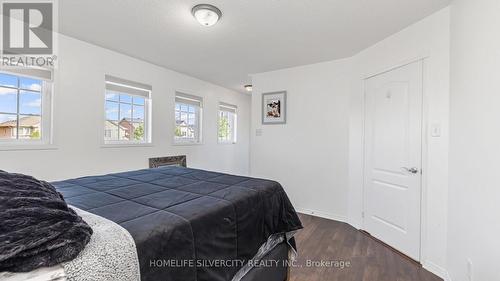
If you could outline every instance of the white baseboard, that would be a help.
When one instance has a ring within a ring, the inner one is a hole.
[[[423,268],[427,270],[441,278],[445,280],[443,281],[452,281],[450,276],[447,270],[438,265],[434,264],[435,263],[428,261],[426,261],[422,263]]]
[[[329,213],[325,212],[302,208],[298,207],[300,208],[296,208],[297,213],[301,213],[309,215],[327,219],[336,221],[343,222],[347,223],[347,217],[339,215]]]

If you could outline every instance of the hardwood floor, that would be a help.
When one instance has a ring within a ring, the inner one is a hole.
[[[299,254],[296,266],[291,269],[290,281],[420,281],[441,281],[443,280],[424,269],[417,263],[405,257],[367,235],[344,223],[329,220],[300,214],[304,228],[296,237]],[[311,267],[307,266],[307,260],[320,261],[340,261],[349,262],[350,266],[342,269],[339,264],[331,264],[327,266]]]

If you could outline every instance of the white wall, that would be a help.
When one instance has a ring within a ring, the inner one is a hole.
[[[240,174],[248,174],[249,162],[249,135],[250,97],[209,83],[77,40],[60,36],[58,57],[59,65],[56,75],[56,84],[54,98],[54,140],[56,149],[35,151],[0,151],[0,169],[12,172],[26,173],[47,180],[55,180],[87,175],[91,175],[145,168],[149,157],[154,157],[187,154],[188,166]],[[103,148],[101,139],[103,127],[104,74],[152,85],[153,89],[153,124],[152,147]],[[203,126],[203,145],[173,146],[174,118],[174,94],[176,90],[204,97]],[[237,105],[239,114],[238,123],[238,143],[234,145],[217,145],[217,114],[219,101]]]
[[[450,168],[448,252],[448,268],[453,281],[500,281],[498,261],[500,261],[500,176],[499,169],[500,147],[500,87],[498,82],[500,78],[500,0],[456,0],[452,5],[451,12],[451,95]],[[473,279],[469,279],[467,273],[467,262],[468,258],[472,263]]]
[[[349,108],[350,72],[351,66],[350,60],[324,63],[253,75],[251,150],[251,175],[278,180],[283,186],[297,209],[304,212],[314,212],[319,215],[345,220],[347,213],[348,183]],[[287,90],[287,125],[261,125],[261,93],[277,91]],[[254,136],[257,128],[262,129],[262,136]]]
[[[427,157],[424,161],[424,173],[423,216],[424,226],[422,262],[425,267],[442,276],[446,276],[446,237],[448,170],[449,64],[449,9],[446,8],[367,49],[351,58],[253,75],[251,151],[251,174],[276,179],[282,183],[298,210],[335,219],[346,220],[356,227],[362,228],[363,137],[363,80],[368,75],[372,75],[418,58],[425,58],[425,121],[427,125],[424,137],[427,144],[424,148]],[[288,90],[288,125],[261,125],[261,92]],[[440,138],[431,138],[427,128],[435,122],[441,126],[442,134]],[[257,128],[263,128],[263,136],[254,136]],[[314,132],[321,132],[318,137]]]

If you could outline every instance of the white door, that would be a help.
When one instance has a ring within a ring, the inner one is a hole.
[[[376,76],[366,80],[365,101],[365,135],[364,224],[365,230],[373,236],[398,250],[416,261],[420,261],[421,191],[422,133],[423,63],[419,61]]]

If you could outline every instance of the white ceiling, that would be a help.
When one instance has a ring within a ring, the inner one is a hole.
[[[65,0],[59,1],[60,13],[60,31],[64,34],[172,69],[243,93],[242,86],[250,81],[249,74],[274,70],[352,56],[367,47],[448,5],[451,0],[206,0]],[[197,23],[190,13],[191,8],[198,3],[211,3],[223,11],[222,20],[215,26],[207,28]]]

